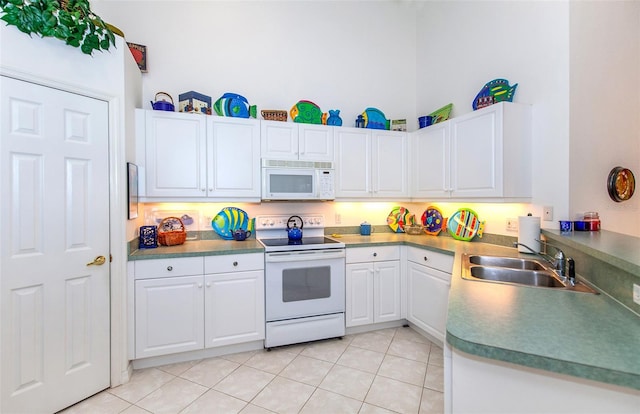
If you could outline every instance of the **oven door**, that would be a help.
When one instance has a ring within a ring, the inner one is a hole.
[[[310,316],[344,312],[345,308],[345,249],[326,249],[301,251],[267,253],[265,260],[265,288],[266,318],[267,322]]]

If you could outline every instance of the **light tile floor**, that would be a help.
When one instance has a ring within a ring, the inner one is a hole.
[[[102,392],[63,411],[64,414],[87,413],[122,413],[127,414],[150,413],[180,413],[185,414],[208,413],[278,413],[329,414],[352,413],[374,414],[383,413],[409,413],[430,414],[443,412],[443,352],[440,348],[410,328],[400,327],[345,336],[342,340],[334,339],[276,348],[271,351],[255,351],[134,371],[129,383]]]

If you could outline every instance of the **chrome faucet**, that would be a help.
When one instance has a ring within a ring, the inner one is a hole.
[[[536,240],[544,245],[546,251],[546,246],[552,247],[556,250],[556,254],[552,257],[545,253],[537,252],[533,249],[523,243],[515,242],[513,244],[514,247],[521,246],[527,249],[532,253],[537,255],[547,262],[552,265],[559,275],[565,280],[567,279],[566,272],[567,263],[567,259],[563,251],[557,247],[547,243],[546,241]],[[570,278],[571,283],[574,284],[575,276]]]

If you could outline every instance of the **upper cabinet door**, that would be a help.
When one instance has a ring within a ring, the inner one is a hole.
[[[372,169],[373,197],[378,198],[392,198],[399,197],[404,198],[408,196],[408,136],[405,132],[373,130],[372,135]]]
[[[531,129],[531,107],[527,105],[502,102],[479,110],[459,118],[451,119],[451,197],[460,198],[485,198],[526,199],[531,197],[532,178]]]
[[[299,150],[299,159],[311,161],[334,161],[334,127],[324,125],[304,124],[299,124],[298,127],[299,142],[298,146]]]
[[[146,111],[146,150],[146,196],[151,197],[206,197],[206,119],[204,115],[198,115],[159,111]]]
[[[274,121],[260,121],[261,127],[261,154],[262,158],[282,160],[297,160],[299,151],[298,146],[298,124],[286,122]]]
[[[324,125],[306,124],[299,124],[290,122],[268,121],[261,121],[261,154],[262,158],[285,160],[328,161],[334,161],[334,142],[333,127]]]
[[[371,130],[350,128],[339,128],[335,130],[336,152],[336,198],[371,198],[371,186],[370,182],[371,172]]]
[[[445,122],[416,131],[411,137],[411,160],[412,182],[411,193],[412,197],[429,198],[438,198],[449,197],[450,180],[449,163],[450,152],[449,129],[450,123]]]
[[[207,192],[209,197],[260,197],[260,121],[256,120],[225,117],[209,117],[208,132],[208,165]]]

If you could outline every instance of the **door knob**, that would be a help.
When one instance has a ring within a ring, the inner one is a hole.
[[[92,262],[88,263],[87,262],[87,266],[96,265],[102,265],[106,262],[106,258],[103,256],[97,256]]]

